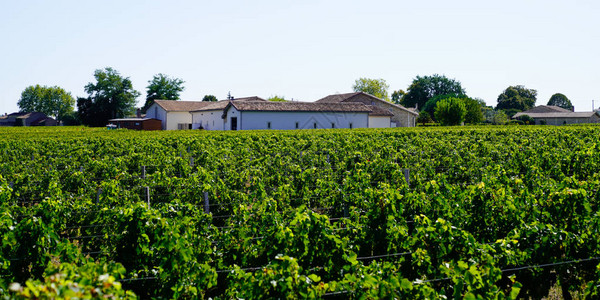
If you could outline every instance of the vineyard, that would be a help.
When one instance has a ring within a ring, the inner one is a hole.
[[[143,132],[74,128],[0,128],[0,297],[29,298],[50,295],[102,298],[283,298],[366,299],[391,298],[426,299],[487,299],[544,298],[554,288],[567,300],[573,295],[595,299],[600,293],[600,126],[486,127],[228,132],[179,131],[175,132]]]

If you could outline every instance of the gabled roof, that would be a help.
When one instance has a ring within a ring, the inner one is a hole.
[[[217,102],[210,102],[211,104],[200,109],[194,110],[192,111],[204,111],[221,110],[225,109],[225,107],[229,104],[230,100],[221,100]],[[230,101],[237,102],[268,102],[268,101],[259,97],[255,96],[251,97],[248,97],[233,99]]]
[[[355,99],[359,96],[365,96],[373,100],[383,104],[392,106],[408,112],[412,114],[418,115],[418,113],[403,106],[399,104],[395,104],[366,93],[362,92],[352,92],[354,93],[349,93],[330,95],[316,101],[316,102],[321,103],[343,103],[352,102],[356,101]]]
[[[597,112],[573,112],[570,111],[566,112],[552,112],[540,113],[522,112],[516,113],[513,117],[513,119],[525,115],[535,119],[536,118],[589,118],[593,116],[595,114],[597,114]]]
[[[267,102],[269,101],[262,98],[256,96],[252,96],[250,97],[236,98],[232,99],[232,101],[237,102],[243,102],[247,101],[256,102],[254,101],[263,102]],[[224,101],[229,101],[227,100],[221,100]]]
[[[227,110],[230,105],[235,107],[238,111],[267,111],[290,112],[360,112],[371,113],[373,110],[368,106],[358,102],[344,103],[327,103],[305,102],[294,102],[248,101],[242,102],[232,101],[226,108]]]
[[[371,116],[394,116],[394,114],[388,110],[385,109],[377,106],[369,106],[372,110],[372,112],[368,114]]]
[[[354,93],[349,93],[339,94],[329,95],[316,101],[316,102],[321,103],[338,103],[343,102],[361,93],[359,92],[352,92]],[[362,94],[364,94],[378,99],[378,98],[365,93]]]
[[[562,108],[558,106],[553,106],[541,105],[532,108],[521,113],[529,114],[530,113],[570,113],[573,111],[566,109]]]
[[[215,102],[199,101],[191,101],[169,100],[154,100],[154,104],[155,103],[166,111],[181,111],[186,112],[200,109]]]
[[[533,118],[587,118],[591,117],[598,112],[574,112],[570,110],[555,106],[540,105],[523,112],[516,113],[512,118],[517,118],[524,115],[527,115]]]

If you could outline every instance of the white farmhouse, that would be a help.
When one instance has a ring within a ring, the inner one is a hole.
[[[368,105],[364,103],[355,101],[325,102],[271,102],[258,97],[246,97],[215,102],[156,100],[147,110],[145,117],[159,119],[162,123],[162,129],[167,130],[197,129],[214,130],[291,129],[359,128],[388,128],[394,126],[391,118],[395,115],[389,110],[377,105]]]
[[[212,130],[249,130],[272,129],[312,129],[335,128],[364,128],[369,127],[369,114],[373,112],[372,108],[360,103],[327,103],[293,102],[247,101],[229,100],[223,109],[219,108],[224,104],[222,102],[193,111],[192,110],[193,128],[200,128]],[[390,123],[390,117],[387,116],[388,128]]]
[[[228,104],[232,101],[237,103],[244,102],[268,102],[260,97],[253,96],[255,97],[250,97],[240,98],[229,100],[223,100],[216,102],[212,102],[208,105],[201,108],[197,110],[190,112],[192,116],[192,129],[218,130],[226,130],[225,125],[224,119],[222,118],[224,110]]]
[[[155,100],[153,104],[146,110],[146,118],[152,118],[162,120],[162,130],[173,130],[192,129],[192,116],[189,111],[200,109],[215,102],[190,101],[160,100]]]

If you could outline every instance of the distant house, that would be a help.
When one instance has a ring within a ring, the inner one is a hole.
[[[318,103],[338,103],[359,102],[369,106],[377,107],[378,109],[373,111],[380,111],[379,109],[385,110],[391,113],[391,127],[414,127],[416,124],[416,120],[418,116],[418,112],[413,109],[409,109],[401,105],[392,103],[363,92],[353,92],[355,93],[350,93],[330,95],[316,101]],[[379,124],[380,120],[375,120],[379,117],[375,113],[370,116],[370,124]],[[378,127],[376,126],[368,126],[371,127]]]
[[[226,107],[222,108],[223,102],[215,104],[192,112],[194,124],[192,128],[199,128],[215,130],[232,130],[287,129],[314,129],[337,128],[364,128],[369,127],[369,115],[373,110],[362,103],[326,103],[304,102],[280,102],[243,100],[244,99],[227,101]],[[389,125],[389,115],[387,121]]]
[[[130,118],[110,119],[108,124],[114,124],[118,128],[122,128],[138,130],[162,130],[162,121],[157,119],[149,118],[143,118]]]
[[[268,102],[268,101],[259,97],[254,96],[250,97],[239,98],[228,100],[221,100],[217,102],[209,102],[210,104],[203,107],[197,110],[191,111],[192,117],[192,129],[219,130],[226,130],[224,121],[222,117],[224,110],[230,102],[240,103],[241,102]]]
[[[146,110],[146,118],[153,119],[157,119],[161,121],[162,129],[165,130],[175,130],[192,129],[192,116],[189,112],[205,107],[215,102],[197,101],[155,100],[153,104]]]
[[[527,115],[535,120],[535,124],[560,125],[587,123],[600,123],[600,115],[597,111],[591,112],[575,112],[556,106],[540,105],[526,111],[520,112],[514,115],[512,119],[516,119],[522,116]]]
[[[189,129],[224,130],[275,129],[304,129],[327,128],[383,128],[397,126],[397,122],[391,120],[398,117],[393,110],[400,110],[407,115],[405,122],[410,122],[409,117],[412,117],[413,126],[416,113],[397,105],[393,105],[388,107],[383,104],[371,105],[370,103],[376,101],[384,101],[375,97],[359,93],[361,97],[352,98],[356,101],[288,102],[271,102],[256,96],[218,101],[214,102],[157,100],[146,110],[146,118],[152,118],[161,120],[162,128],[166,130]],[[369,104],[359,101],[364,95],[369,98]]]
[[[21,112],[13,113],[4,116],[0,116],[0,126],[56,126],[57,124],[56,120],[52,118],[47,116],[43,113],[39,112],[27,112],[29,113]]]

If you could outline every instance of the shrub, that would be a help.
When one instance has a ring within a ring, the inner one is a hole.
[[[441,100],[437,103],[434,115],[437,121],[444,125],[459,125],[464,122],[464,120],[466,113],[466,108],[463,100],[458,98],[451,97]]]

